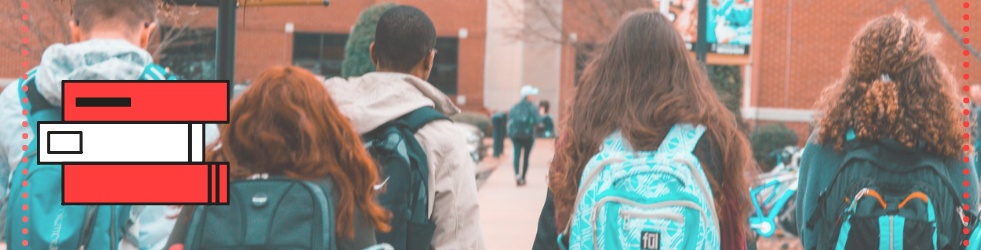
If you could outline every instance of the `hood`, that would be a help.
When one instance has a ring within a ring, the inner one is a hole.
[[[430,106],[447,116],[451,116],[460,112],[449,97],[427,82],[415,76],[400,73],[372,72],[359,77],[354,77],[347,79],[336,77],[326,80],[325,84],[332,98],[342,112],[351,122],[360,135],[371,131],[387,122],[402,116],[421,107]]]
[[[153,63],[152,57],[147,51],[124,40],[106,39],[94,39],[83,42],[70,44],[55,44],[46,49],[42,56],[41,61],[36,73],[36,81],[40,93],[44,95],[46,100],[57,106],[61,104],[61,81],[66,79],[79,80],[130,80],[137,79],[147,65]]]

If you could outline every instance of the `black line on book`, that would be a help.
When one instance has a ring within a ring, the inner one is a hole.
[[[76,97],[75,107],[131,107],[132,103],[131,98],[127,97]]]

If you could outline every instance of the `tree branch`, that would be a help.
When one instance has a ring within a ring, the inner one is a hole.
[[[962,42],[963,38],[949,22],[940,10],[935,0],[926,0],[930,5],[933,12],[944,28],[947,34],[955,38],[957,43],[963,48],[969,51],[972,56],[977,60],[981,61],[981,54],[977,49],[970,45]]]

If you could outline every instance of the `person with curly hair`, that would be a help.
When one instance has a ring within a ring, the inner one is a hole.
[[[956,188],[958,198],[962,193],[970,197],[963,200],[976,214],[978,201],[978,175],[961,173],[966,169],[976,171],[960,147],[968,141],[961,137],[969,131],[962,126],[967,116],[961,114],[962,108],[958,103],[955,81],[934,50],[937,36],[927,33],[922,22],[911,21],[903,14],[897,13],[875,19],[865,25],[853,41],[842,78],[827,88],[817,104],[820,111],[816,130],[811,134],[802,156],[797,201],[797,220],[804,249],[814,249],[820,240],[836,236],[839,232],[812,228],[806,222],[815,214],[817,209],[826,205],[818,199],[828,189],[849,152],[860,149],[852,146],[870,142],[875,145],[893,145],[893,147],[882,146],[880,157],[888,152],[899,152],[903,155],[941,159],[949,177]],[[825,198],[827,203],[839,201],[841,197]]]

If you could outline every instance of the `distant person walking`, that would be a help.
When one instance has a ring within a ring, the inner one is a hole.
[[[550,103],[546,100],[542,100],[539,104],[539,111],[542,118],[542,125],[541,123],[542,131],[541,136],[544,138],[551,138],[555,137],[554,127],[554,123],[552,118],[549,114],[550,107]]]
[[[506,137],[507,129],[507,112],[501,111],[493,114],[491,118],[493,129],[493,145],[494,157],[497,158],[503,153],[504,143],[504,138]]]
[[[517,185],[522,186],[526,184],[525,175],[529,166],[529,156],[535,140],[535,129],[541,120],[538,108],[532,101],[539,91],[537,88],[525,85],[520,91],[521,99],[517,104],[512,107],[509,113],[508,128],[508,133],[513,145],[514,150],[513,159]],[[521,161],[523,157],[523,167],[521,167]],[[522,158],[522,151],[524,154]]]

